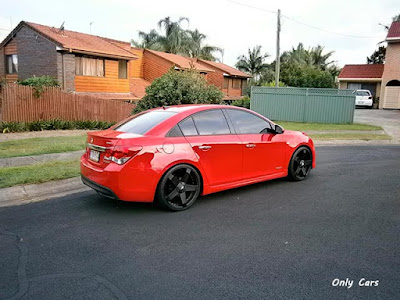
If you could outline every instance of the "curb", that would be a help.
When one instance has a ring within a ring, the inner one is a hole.
[[[67,179],[54,181],[38,184],[23,185],[0,189],[0,207],[19,205],[50,199],[50,198],[61,197],[72,194],[79,193],[92,190],[83,184],[80,177],[75,177]]]
[[[373,146],[382,145],[399,145],[400,143],[399,141],[393,140],[327,140],[315,141],[314,139],[314,145],[317,146],[342,146],[363,145],[369,145]]]

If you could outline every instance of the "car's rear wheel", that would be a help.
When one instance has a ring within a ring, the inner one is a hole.
[[[192,166],[185,164],[181,164],[173,167],[166,172],[161,179],[158,185],[156,193],[156,203],[162,208],[173,211],[182,211],[192,206],[199,196],[201,189],[201,178],[199,172]]]
[[[305,147],[299,147],[294,153],[292,156],[289,166],[288,172],[288,176],[291,180],[296,181],[300,181],[306,179],[310,172],[312,168],[312,154],[309,148]]]

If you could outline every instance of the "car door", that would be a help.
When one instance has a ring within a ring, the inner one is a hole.
[[[221,109],[213,109],[196,113],[182,121],[178,124],[182,132],[196,154],[204,171],[210,186],[214,186],[241,180],[242,164],[242,156],[241,141],[230,127]]]
[[[284,168],[283,164],[285,156],[285,143],[277,138],[276,137],[277,134],[272,130],[271,125],[268,121],[250,112],[237,109],[226,109],[226,112],[242,143],[243,157],[242,162],[243,178],[246,179],[255,178],[267,175],[270,175],[282,172]]]

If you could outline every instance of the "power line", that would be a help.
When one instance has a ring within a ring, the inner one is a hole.
[[[292,21],[303,25],[313,29],[328,33],[347,37],[356,38],[372,38],[376,39],[382,36],[365,36],[359,35],[345,34],[337,32],[331,31],[315,26],[311,25],[282,14],[281,16],[287,19]],[[235,4],[253,9],[270,13],[277,14],[277,12],[259,7],[240,2],[233,0],[226,0],[228,1]]]

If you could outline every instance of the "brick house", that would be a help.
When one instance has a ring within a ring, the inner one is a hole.
[[[146,87],[156,78],[160,77],[172,68],[179,70],[193,68],[203,74],[209,83],[215,85],[224,92],[224,100],[234,100],[241,97],[247,81],[251,76],[224,64],[203,60],[190,58],[174,54],[151,50],[134,48],[129,43],[87,34],[22,21],[0,44],[0,78],[12,82],[34,76],[48,75],[56,78],[65,91],[80,93],[88,93],[114,99],[127,99],[138,100],[144,96]]]
[[[370,90],[374,97],[379,98],[379,108],[396,109],[400,109],[400,21],[396,21],[391,24],[386,39],[387,44],[385,62],[384,64],[345,65],[338,77],[339,83],[339,88],[344,89],[366,89]]]
[[[130,61],[137,59],[136,55],[116,41],[95,36],[36,24],[22,21],[6,38],[0,45],[0,76],[10,82],[34,76],[48,75],[54,77],[66,91],[93,93],[105,93],[112,97],[121,98],[131,98],[128,75]]]

